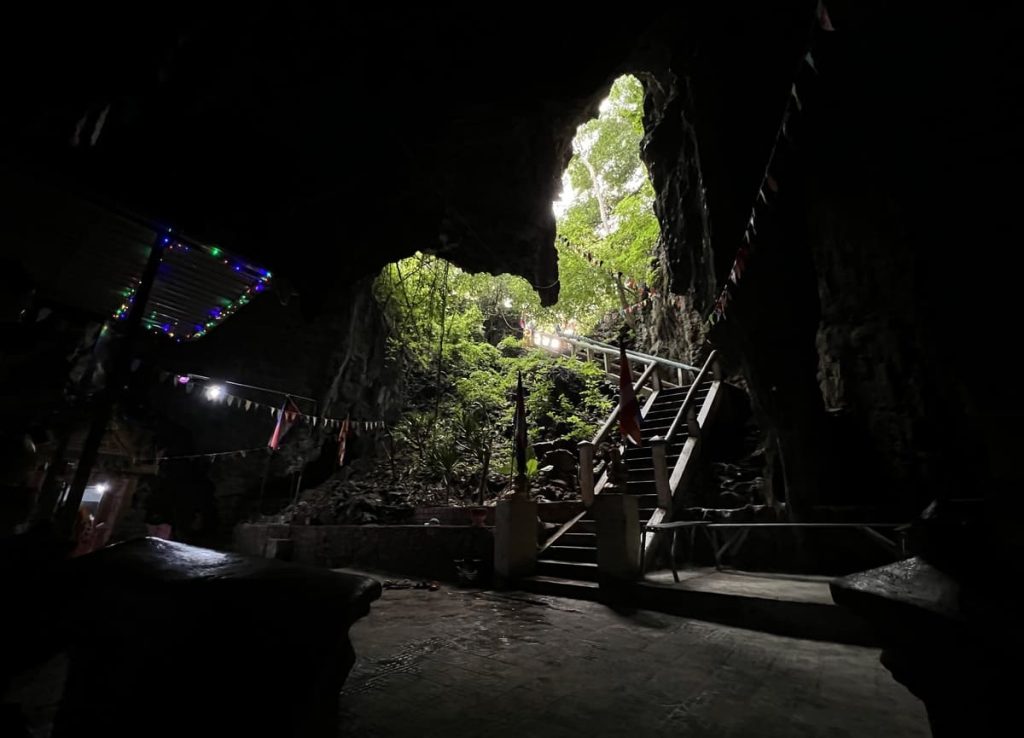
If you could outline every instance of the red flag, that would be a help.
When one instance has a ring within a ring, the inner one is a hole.
[[[514,438],[515,458],[519,475],[525,475],[527,462],[527,446],[528,442],[526,424],[525,406],[521,370],[518,374],[518,380],[515,404],[514,423]]]
[[[294,424],[296,418],[299,413],[299,409],[290,397],[288,397],[277,415],[277,422],[273,433],[268,445],[271,450],[276,450],[279,448],[284,436]]]
[[[641,425],[642,419],[640,406],[633,387],[632,372],[624,349],[620,342],[620,389],[619,422],[621,435],[637,445],[641,445]]]
[[[346,438],[349,433],[350,422],[348,416],[341,424],[338,439],[339,446],[338,451],[338,463],[340,467],[343,463],[346,449]]]

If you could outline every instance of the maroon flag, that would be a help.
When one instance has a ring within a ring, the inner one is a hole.
[[[620,342],[620,389],[619,422],[621,435],[637,445],[641,445],[641,425],[642,419],[640,407],[633,386],[632,372],[624,349]]]
[[[518,380],[515,404],[514,423],[514,437],[515,459],[519,475],[525,475],[527,462],[527,434],[524,395],[521,370],[518,374]]]
[[[300,413],[293,400],[289,397],[285,401],[277,415],[277,422],[271,438],[268,443],[269,448],[274,452],[279,448],[284,436],[294,424],[297,417]]]
[[[340,467],[343,463],[346,451],[346,439],[349,433],[350,423],[349,418],[347,417],[341,424],[338,439],[338,464]]]

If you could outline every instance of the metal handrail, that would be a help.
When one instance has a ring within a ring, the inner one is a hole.
[[[684,370],[692,373],[700,370],[696,367],[672,360],[631,350],[626,350],[627,358],[646,363],[654,362],[660,365]],[[567,336],[560,334],[554,334],[558,339],[574,345],[578,345],[584,348],[590,348],[599,352],[613,355],[617,357],[619,353],[619,348],[599,341]]]
[[[719,523],[711,521],[675,521],[665,523],[641,524],[641,555],[646,548],[647,533],[671,532],[670,552],[675,552],[676,535],[680,530],[689,529],[692,546],[694,532],[699,529],[705,534],[714,556],[716,569],[722,569],[722,557],[732,549],[734,554],[744,542],[751,530],[772,528],[777,529],[847,529],[860,530],[882,546],[890,553],[895,553],[898,557],[906,555],[906,541],[902,535],[894,542],[874,529],[892,529],[901,535],[910,525],[906,523],[879,523],[765,522]],[[716,532],[719,529],[739,529],[740,533],[720,545]],[[670,564],[675,582],[680,582],[675,556],[670,553]],[[645,560],[641,556],[641,575],[645,572]]]
[[[717,355],[717,350],[712,350],[699,373],[691,385],[683,402],[680,406],[665,438],[668,443],[672,442],[681,423],[695,402],[699,386],[703,382]]]

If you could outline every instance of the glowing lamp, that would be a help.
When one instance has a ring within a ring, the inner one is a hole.
[[[220,385],[210,385],[204,390],[204,395],[207,400],[213,402],[218,401],[224,397],[225,393],[224,387]]]

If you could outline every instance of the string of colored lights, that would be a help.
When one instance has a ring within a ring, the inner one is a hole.
[[[255,266],[228,254],[218,247],[192,244],[171,235],[165,235],[162,239],[161,265],[150,299],[153,308],[142,320],[144,328],[162,333],[179,342],[198,339],[243,307],[256,295],[265,290],[272,276],[268,270]],[[202,318],[182,320],[182,316],[162,310],[161,298],[172,295],[180,301],[184,288],[176,287],[169,281],[167,272],[172,263],[196,283],[201,283],[208,292],[215,280],[222,280],[225,276],[233,278],[235,285],[223,284],[224,289],[238,290],[237,296],[214,298],[221,304],[202,309],[206,313]],[[135,299],[137,284],[133,284],[122,292],[122,302],[112,316],[117,320],[125,319]],[[209,268],[207,264],[192,265],[187,261],[192,253],[202,254],[225,273],[212,275],[213,281],[203,272]]]

